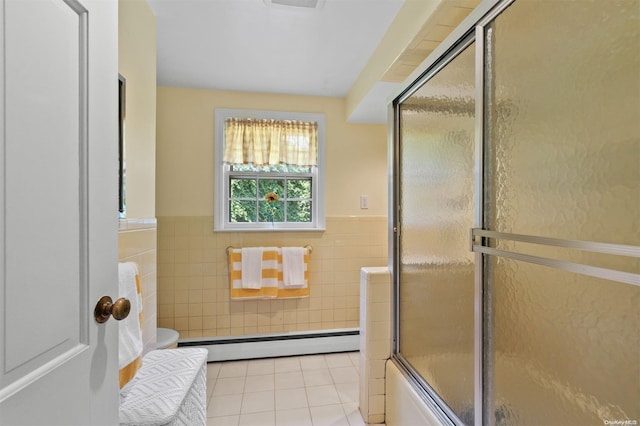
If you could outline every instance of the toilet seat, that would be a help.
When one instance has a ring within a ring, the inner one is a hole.
[[[169,349],[176,348],[179,338],[179,334],[176,330],[164,328],[157,328],[157,342],[156,349]]]

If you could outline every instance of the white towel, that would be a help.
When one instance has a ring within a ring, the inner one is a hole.
[[[131,309],[129,315],[125,319],[118,321],[119,337],[119,368],[122,369],[126,367],[142,355],[143,348],[142,335],[139,316],[142,310],[141,296],[139,292],[137,280],[138,269],[135,263],[131,262],[119,263],[119,297],[123,297],[129,300],[131,304]]]
[[[304,271],[304,257],[307,249],[303,247],[282,247],[282,254],[283,282],[284,287],[305,286]]]
[[[247,248],[242,248],[242,264],[241,268],[242,272],[242,287],[250,289],[260,289],[262,285],[262,267],[263,247],[249,247]]]

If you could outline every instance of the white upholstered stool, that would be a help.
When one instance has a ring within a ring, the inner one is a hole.
[[[120,425],[154,426],[167,425],[173,426],[184,425],[195,426],[206,425],[206,366],[208,351],[202,348],[181,348],[170,350],[157,350],[149,352],[142,360],[142,366],[135,376],[120,392]]]

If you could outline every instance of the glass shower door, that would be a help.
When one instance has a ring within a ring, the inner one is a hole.
[[[487,372],[485,424],[601,425],[609,422],[640,421],[640,300],[638,247],[640,243],[640,1],[561,1],[517,0],[487,27],[485,43],[493,53],[485,68],[492,87],[488,90],[487,119],[489,159],[486,177],[486,229],[492,231],[489,246],[499,251],[487,255],[486,291],[489,299],[485,333],[488,337]]]
[[[640,143],[640,0],[499,0],[483,2],[474,22],[457,32],[461,39],[448,41],[441,57],[428,64],[424,73],[394,100],[395,130],[393,223],[397,230],[393,253],[396,328],[394,358],[423,393],[425,401],[441,408],[444,423],[498,425],[636,425],[640,423]]]
[[[400,218],[401,224],[399,266],[399,318],[400,324],[399,353],[458,418],[469,424],[473,423],[474,407],[474,255],[469,249],[469,229],[474,225],[474,132],[475,128],[474,73],[474,43],[446,60],[446,66],[399,104],[400,161]]]

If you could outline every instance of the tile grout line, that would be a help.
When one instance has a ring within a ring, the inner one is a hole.
[[[332,373],[335,369],[344,368],[353,368],[359,377],[359,367],[351,354],[345,354],[345,357],[348,361],[348,365],[342,365],[347,363],[342,361],[332,366],[327,360],[326,355],[322,355],[322,364],[315,362],[306,362],[302,361],[303,357],[297,357],[297,364],[292,371],[284,371],[276,372],[275,359],[273,367],[268,374],[258,374],[259,370],[255,370],[251,376],[270,376],[273,381],[273,411],[262,411],[247,413],[243,413],[246,394],[253,392],[247,392],[247,384],[249,376],[250,365],[252,360],[246,361],[242,367],[243,375],[227,377],[220,377],[225,363],[223,362],[218,366],[216,374],[212,376],[207,375],[209,379],[214,381],[207,403],[207,412],[209,415],[210,405],[214,397],[215,388],[218,384],[218,380],[222,378],[242,378],[243,387],[240,396],[240,411],[237,415],[208,417],[208,418],[223,417],[237,417],[239,422],[243,416],[252,415],[263,413],[272,413],[276,421],[278,412],[293,410],[304,408],[312,425],[317,426],[313,421],[312,410],[311,401],[309,395],[309,388],[321,386],[331,386],[331,390],[338,396],[338,402],[336,403],[318,405],[317,407],[331,406],[336,405],[340,407],[340,411],[346,422],[350,425],[349,415],[345,406],[359,403],[357,400],[344,402],[338,391],[337,386],[344,385],[343,388],[351,384],[357,385],[357,381],[355,382],[348,381],[346,382],[336,383],[336,379]],[[275,376],[286,372],[299,372],[302,377],[302,383],[305,393],[306,407],[294,408],[278,410],[277,408]],[[304,373],[327,369],[331,381],[331,385],[319,384],[308,385],[304,378]],[[312,359],[318,361],[317,355],[311,355],[315,358],[305,358],[308,360]],[[223,394],[218,396],[231,396]]]

